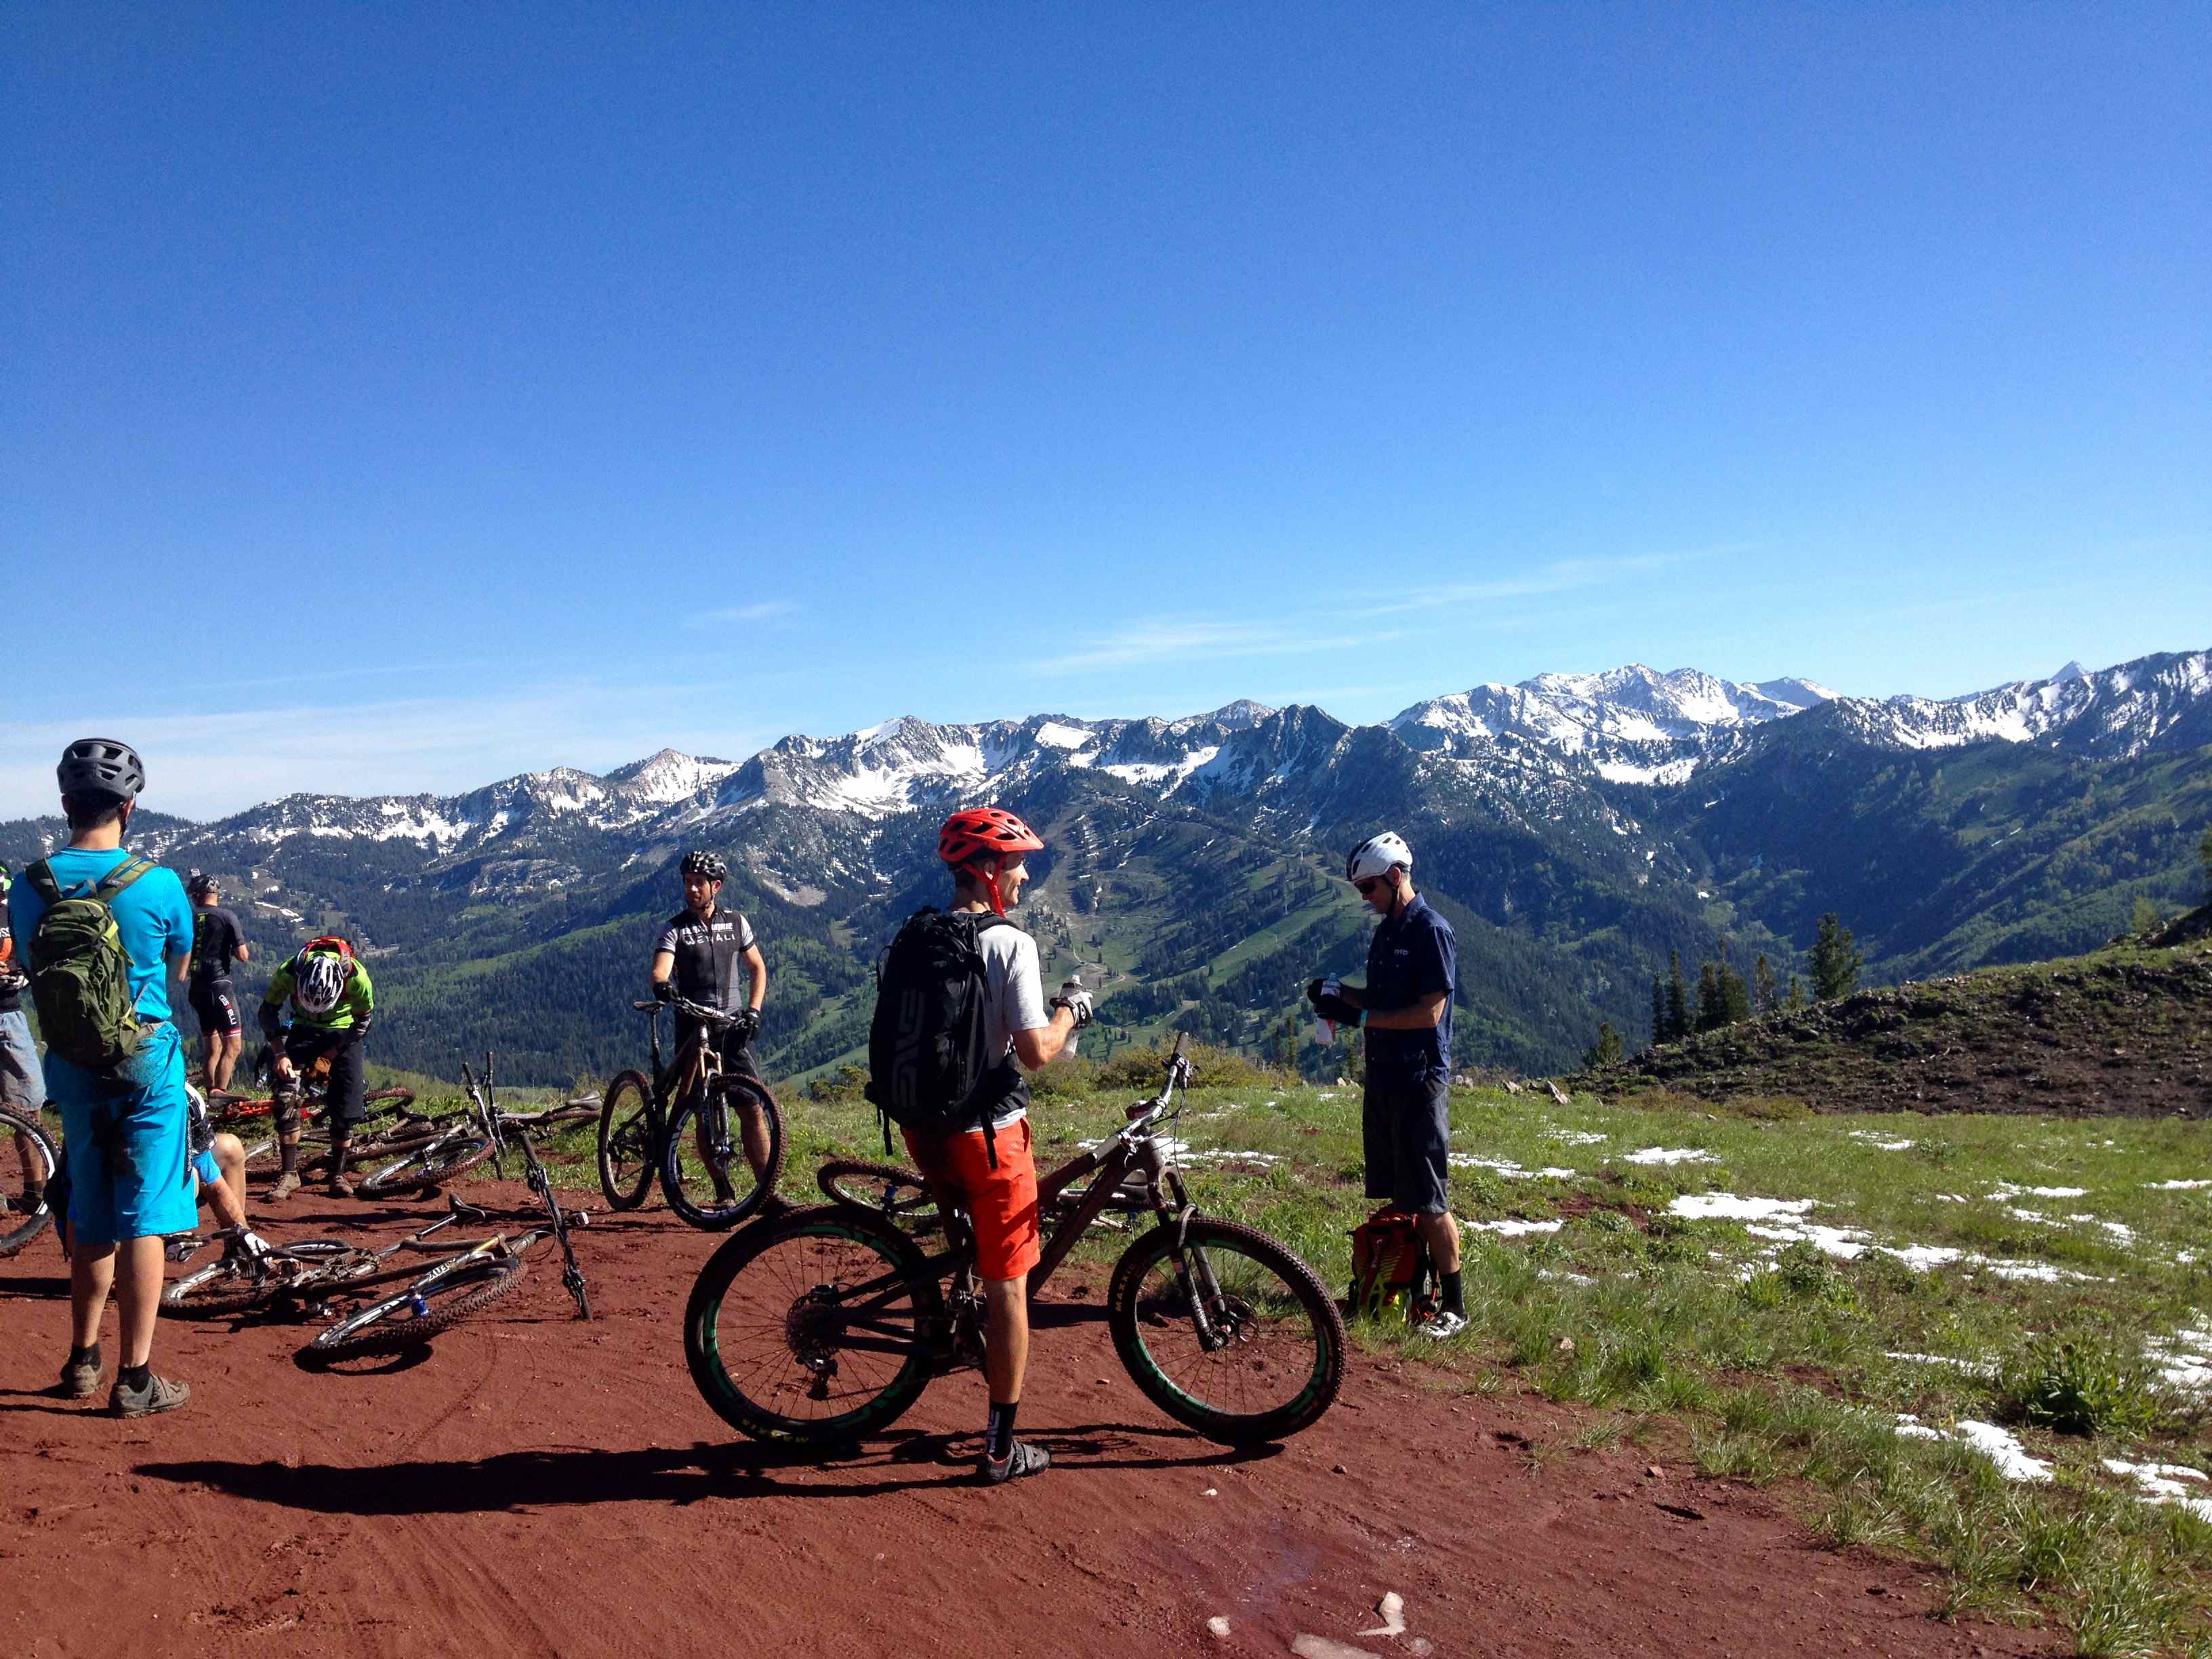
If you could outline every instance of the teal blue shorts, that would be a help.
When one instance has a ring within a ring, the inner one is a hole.
[[[94,1246],[191,1231],[197,1220],[184,1052],[173,1025],[166,1022],[148,1029],[138,1053],[119,1079],[100,1079],[50,1051],[45,1060],[48,1098],[62,1115],[71,1188],[69,1220],[74,1245]]]

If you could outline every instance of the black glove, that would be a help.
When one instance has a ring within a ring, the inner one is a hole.
[[[356,1046],[364,1041],[368,1034],[371,1022],[365,1019],[359,1022],[349,1029],[346,1034],[346,1040]]]
[[[1340,990],[1340,982],[1332,976],[1312,980],[1307,984],[1305,994],[1308,1000],[1318,1012],[1324,998],[1337,997]]]
[[[1320,1018],[1339,1025],[1357,1025],[1359,1022],[1362,1011],[1342,996],[1332,994],[1323,994],[1314,1000],[1315,1011]]]
[[[675,988],[671,981],[664,980],[653,982],[653,994],[655,1000],[663,1003],[670,1002],[675,995]]]
[[[738,1011],[733,1017],[731,1030],[741,1042],[749,1042],[759,1033],[762,1024],[760,1012],[749,1007]]]

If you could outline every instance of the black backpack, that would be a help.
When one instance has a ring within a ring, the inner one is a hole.
[[[867,1097],[878,1108],[888,1152],[891,1121],[917,1132],[941,1134],[982,1129],[989,1136],[992,1119],[1027,1091],[1018,1066],[986,1051],[987,969],[979,936],[992,927],[1012,925],[1002,915],[941,912],[929,907],[910,915],[886,952],[878,973],[878,999],[870,1030]],[[986,1143],[994,1168],[995,1149]]]

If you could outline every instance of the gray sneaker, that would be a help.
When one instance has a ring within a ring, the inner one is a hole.
[[[143,1389],[132,1389],[118,1376],[110,1394],[110,1410],[115,1415],[125,1418],[137,1418],[170,1411],[184,1406],[191,1398],[189,1384],[164,1378],[149,1374]]]
[[[89,1398],[95,1395],[104,1368],[102,1360],[96,1356],[80,1361],[65,1361],[60,1374],[60,1389],[65,1397],[79,1400]]]
[[[281,1201],[288,1199],[301,1188],[301,1181],[296,1171],[285,1171],[281,1173],[269,1193],[267,1201]]]

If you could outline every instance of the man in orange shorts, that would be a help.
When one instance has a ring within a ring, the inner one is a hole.
[[[1070,1036],[1091,1018],[1091,994],[1071,980],[1048,1005],[1042,993],[1038,950],[1035,939],[1004,918],[1029,878],[1024,855],[1044,845],[1021,819],[999,808],[977,808],[953,814],[940,832],[939,854],[951,872],[956,889],[949,915],[975,919],[974,944],[983,960],[983,1044],[988,1072],[977,1093],[988,1100],[988,1129],[940,1133],[907,1128],[902,1132],[912,1155],[933,1184],[956,1191],[971,1219],[986,1302],[986,1375],[991,1400],[978,1475],[989,1485],[1040,1472],[1050,1462],[1045,1448],[1013,1438],[1029,1347],[1026,1277],[1042,1254],[1037,1185],[1028,1116],[1029,1094],[1023,1072],[1040,1068],[1063,1052]]]

